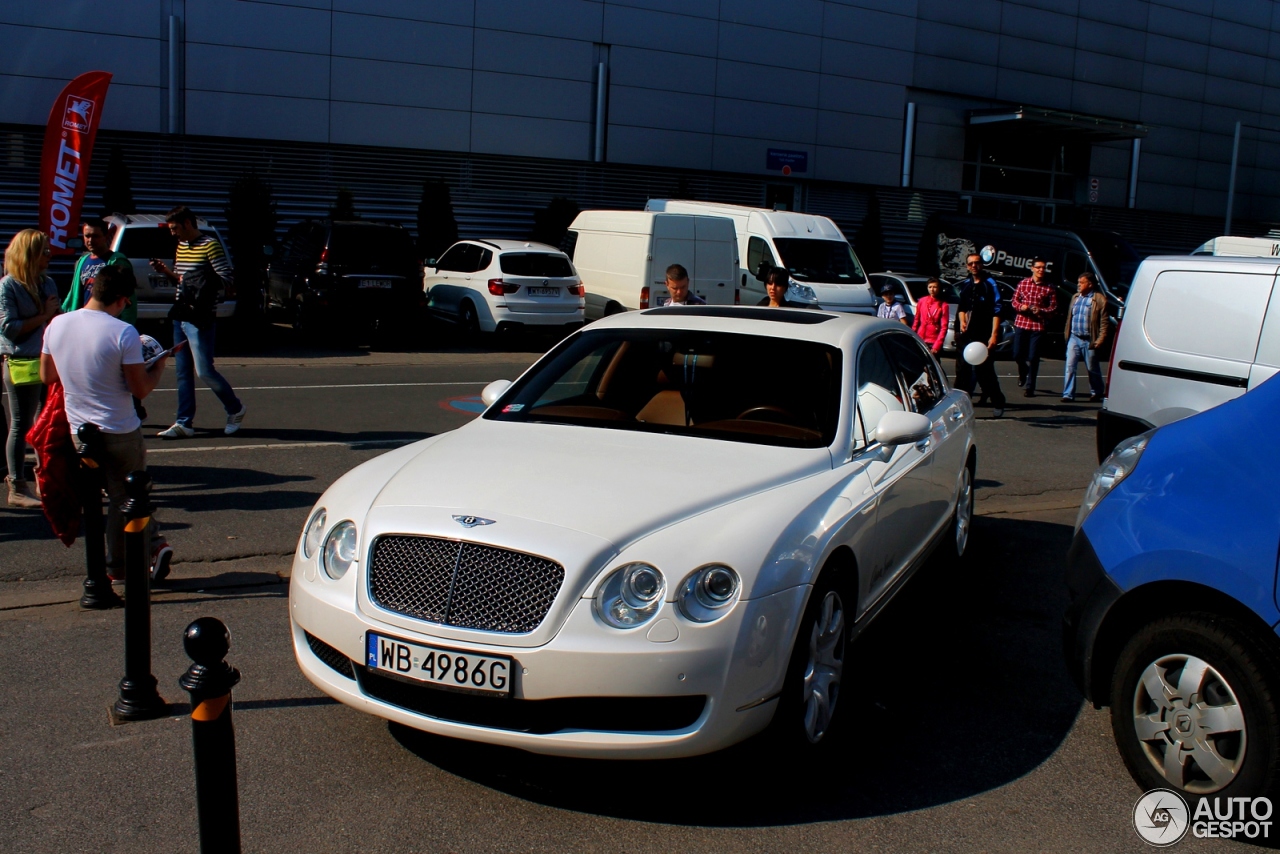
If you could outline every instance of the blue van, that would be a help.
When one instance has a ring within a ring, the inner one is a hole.
[[[1280,420],[1279,377],[1226,404],[1123,441],[1098,468],[1085,495],[1068,557],[1066,579],[1072,601],[1064,617],[1064,651],[1073,680],[1095,707],[1110,706],[1114,739],[1132,775],[1143,789],[1173,788],[1193,802],[1202,797],[1276,797],[1280,790],[1280,614],[1277,602],[1277,565],[1280,554],[1280,444],[1271,434]]]

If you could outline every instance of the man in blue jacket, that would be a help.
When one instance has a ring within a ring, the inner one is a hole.
[[[960,283],[960,296],[958,312],[956,387],[971,394],[977,383],[981,385],[983,397],[991,400],[993,418],[1003,417],[1006,400],[995,372],[993,351],[1000,339],[1000,315],[1002,306],[999,288],[993,279],[983,275],[983,262],[981,256],[975,253],[969,255],[965,263],[970,275]],[[966,345],[975,341],[984,343],[989,351],[987,359],[977,366],[972,366],[964,360],[963,353]]]

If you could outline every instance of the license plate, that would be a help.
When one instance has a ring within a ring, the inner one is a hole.
[[[392,281],[388,279],[362,279],[359,283],[358,288],[369,288],[388,289],[392,288]]]
[[[559,295],[559,288],[549,287],[528,287],[527,292],[530,296],[544,297],[554,297]]]
[[[168,278],[162,275],[156,274],[152,274],[148,276],[148,283],[153,290],[176,290],[176,288]]]
[[[437,687],[505,697],[510,696],[513,660],[504,656],[482,655],[406,641],[369,632],[367,636],[367,665],[369,669],[382,671],[430,684]]]

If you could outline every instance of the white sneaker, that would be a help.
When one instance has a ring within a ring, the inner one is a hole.
[[[234,435],[240,428],[247,411],[247,406],[242,403],[240,410],[236,413],[229,415],[227,419],[227,423],[223,433],[226,435]]]
[[[177,439],[190,438],[194,437],[195,433],[194,429],[175,422],[171,427],[157,433],[158,437],[164,439]]]

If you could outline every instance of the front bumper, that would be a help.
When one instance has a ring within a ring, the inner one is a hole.
[[[303,674],[324,693],[356,709],[435,734],[519,748],[538,753],[591,758],[663,758],[695,755],[719,750],[759,732],[771,721],[807,587],[796,587],[762,599],[741,602],[715,623],[696,625],[678,616],[669,602],[649,625],[622,632],[600,624],[590,599],[577,600],[564,624],[549,642],[537,647],[517,647],[432,636],[432,624],[421,623],[418,632],[377,620],[359,610],[350,592],[311,571],[308,581],[303,560],[296,561],[289,595],[294,652]],[[368,630],[482,656],[503,655],[513,658],[512,700],[455,694],[387,677],[363,667]],[[665,620],[675,625],[680,636],[673,641],[649,640],[650,630]],[[646,708],[656,717],[642,730],[633,721]],[[681,716],[686,722],[674,729],[654,729]]]

